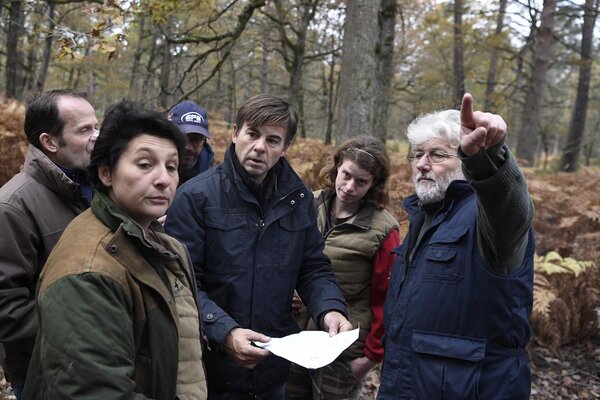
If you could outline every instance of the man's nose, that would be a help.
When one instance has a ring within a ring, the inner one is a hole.
[[[420,159],[414,161],[416,161],[415,167],[420,171],[427,171],[431,170],[431,163],[428,156],[427,157],[427,153],[424,153],[421,157]]]
[[[255,151],[264,152],[266,148],[266,138],[262,138],[262,137],[260,138],[254,142],[254,147]]]

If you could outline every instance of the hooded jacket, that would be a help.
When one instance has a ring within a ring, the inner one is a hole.
[[[17,174],[0,189],[0,269],[0,341],[6,348],[6,378],[13,383],[22,386],[24,382],[38,327],[35,305],[35,295],[39,274],[51,251],[66,227],[75,217],[89,207],[88,201],[81,195],[80,186],[67,177],[40,149],[30,145],[23,170]]]
[[[221,348],[229,331],[236,327],[248,328],[272,337],[281,337],[300,331],[291,313],[293,292],[296,288],[316,321],[325,311],[336,310],[346,314],[345,303],[328,259],[323,253],[323,239],[316,225],[316,213],[312,193],[302,182],[285,159],[281,158],[269,173],[273,183],[272,201],[264,209],[248,188],[234,165],[235,152],[232,144],[226,153],[223,163],[192,179],[178,189],[175,200],[168,212],[165,227],[167,232],[184,243],[190,252],[196,276],[204,329],[211,345],[205,356],[209,390],[260,393],[281,385],[286,381],[289,362],[272,354],[251,370],[243,368],[235,363]]]

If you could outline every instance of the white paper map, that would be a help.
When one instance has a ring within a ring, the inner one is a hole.
[[[274,354],[306,368],[316,369],[327,365],[332,362],[359,337],[359,328],[353,330],[340,333],[331,337],[327,332],[321,331],[304,331],[281,338],[273,338],[268,342],[253,342],[258,346],[268,350]]]

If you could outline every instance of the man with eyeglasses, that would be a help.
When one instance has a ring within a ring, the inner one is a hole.
[[[392,272],[384,309],[385,349],[378,399],[528,399],[530,392],[530,372],[525,348],[531,333],[528,319],[532,306],[534,241],[531,226],[534,210],[524,177],[505,142],[508,127],[500,115],[473,111],[473,100],[470,94],[465,94],[460,111],[448,110],[421,116],[409,125],[407,135],[412,149],[407,159],[411,162],[416,193],[410,196],[402,203],[409,216],[410,230],[401,246],[394,250],[397,256]]]

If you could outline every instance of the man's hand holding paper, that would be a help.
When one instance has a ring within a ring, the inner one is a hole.
[[[267,350],[278,356],[288,360],[303,367],[313,369],[320,368],[331,363],[347,348],[359,338],[359,328],[353,330],[342,332],[330,337],[328,332],[320,331],[305,331],[287,336],[282,338],[273,338],[268,342],[264,343],[255,341],[255,345]]]

